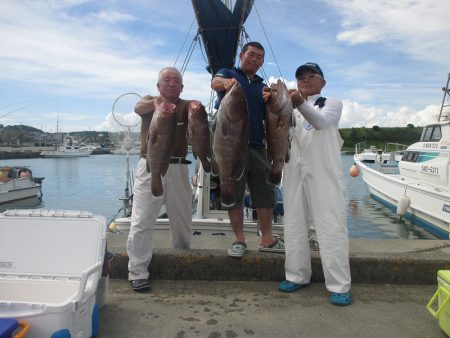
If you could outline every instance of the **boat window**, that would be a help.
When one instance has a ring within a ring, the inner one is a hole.
[[[440,140],[442,135],[441,134],[441,130],[440,125],[434,127],[433,132],[431,137],[431,141],[435,141],[436,142]]]
[[[416,162],[425,162],[433,159],[439,156],[439,153],[437,152],[421,152]]]
[[[403,161],[412,162],[416,162],[419,156],[419,153],[417,152],[405,152],[405,153],[402,158]]]
[[[431,140],[431,136],[433,132],[433,126],[428,126],[430,127],[426,127],[423,131],[422,136],[420,141],[424,142],[429,141]]]
[[[414,153],[412,152],[406,152],[404,156],[404,160],[407,161],[411,161],[412,157]]]

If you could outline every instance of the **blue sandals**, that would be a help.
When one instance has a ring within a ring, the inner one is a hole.
[[[350,292],[346,292],[344,293],[331,293],[330,300],[331,303],[335,305],[341,306],[345,306],[350,304],[351,302],[351,294]]]
[[[286,280],[285,280],[279,283],[279,290],[283,292],[290,293],[296,291],[309,285],[310,284],[299,284]]]

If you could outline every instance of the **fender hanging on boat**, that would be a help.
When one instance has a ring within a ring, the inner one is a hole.
[[[355,164],[354,164],[350,167],[349,171],[349,175],[353,177],[355,177],[359,176],[359,167]]]
[[[408,196],[404,195],[400,197],[400,198],[397,205],[397,213],[399,216],[403,216],[405,215],[410,203],[410,199]]]

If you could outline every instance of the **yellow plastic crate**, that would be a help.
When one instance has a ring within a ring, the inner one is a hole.
[[[427,305],[427,308],[432,315],[439,320],[439,325],[442,330],[450,337],[450,301],[449,303],[450,295],[450,270],[439,270],[437,278],[438,288],[437,290]],[[435,304],[437,300],[437,305]]]

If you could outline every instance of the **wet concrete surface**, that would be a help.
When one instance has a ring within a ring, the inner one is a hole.
[[[353,301],[350,306],[340,307],[330,304],[328,300],[329,294],[322,283],[313,283],[308,287],[291,294],[278,292],[276,282],[156,280],[152,282],[152,290],[147,293],[135,293],[126,280],[119,279],[110,280],[106,303],[100,313],[100,338],[146,337],[169,337],[176,338],[199,337],[217,338],[250,337],[418,337],[443,337],[447,336],[440,330],[437,320],[426,310],[426,305],[435,291],[436,285],[420,285],[356,284],[352,286]]]

